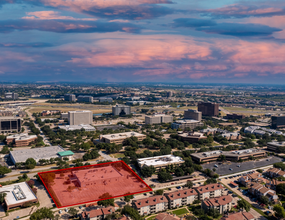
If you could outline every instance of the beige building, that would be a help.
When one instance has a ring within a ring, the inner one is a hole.
[[[133,208],[134,208],[138,211],[140,215],[146,215],[150,214],[164,211],[168,209],[168,201],[166,197],[162,195],[156,195],[158,196],[154,196],[137,200],[133,200],[132,203]]]
[[[92,111],[82,110],[84,111],[69,111],[68,114],[68,119],[69,125],[73,125],[88,124],[92,124],[93,122],[93,115]]]
[[[7,136],[6,139],[7,144],[13,143],[12,144],[16,147],[20,147],[27,146],[32,142],[37,139],[37,135],[20,134],[15,134],[13,135]]]
[[[173,208],[183,206],[190,204],[191,204],[196,200],[198,200],[198,194],[196,190],[194,189],[186,189],[184,190],[179,190],[174,192],[166,193],[164,194],[168,200],[168,204],[170,209]]]
[[[210,184],[202,186],[195,188],[198,193],[198,196],[199,200],[204,200],[210,198],[219,197],[225,195],[223,194],[227,194],[227,190],[226,189],[222,184],[216,183],[214,184]]]
[[[190,109],[186,110],[184,112],[184,119],[191,119],[199,121],[203,120],[202,119],[202,112],[200,112],[196,110]]]
[[[220,197],[207,199],[203,201],[201,207],[206,211],[208,211],[210,209],[217,209],[221,215],[231,210],[232,206],[232,202],[233,198],[232,199],[231,195],[225,195]]]
[[[278,168],[271,168],[267,170],[267,173],[271,178],[276,177],[282,176],[285,177],[285,172]]]
[[[101,141],[99,142],[109,143],[122,144],[125,139],[132,137],[137,137],[138,141],[141,141],[146,138],[146,135],[140,133],[134,132],[123,132],[125,133],[120,133],[104,135],[100,135],[99,140]]]
[[[197,120],[192,120],[184,119],[182,120],[178,120],[171,124],[171,128],[174,129],[180,129],[185,130],[186,128],[193,129],[197,127],[198,126],[203,126],[204,124]]]
[[[186,133],[178,134],[179,137],[181,137],[182,141],[186,141],[190,143],[196,143],[200,140],[203,139],[207,139],[206,135],[205,137],[203,133],[195,132],[188,132],[190,133]]]
[[[169,123],[173,122],[173,116],[169,115],[161,114],[155,114],[157,115],[149,116],[145,116],[145,124],[154,124]]]

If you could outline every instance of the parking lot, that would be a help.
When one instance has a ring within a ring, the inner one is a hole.
[[[283,161],[281,158],[275,156],[271,156],[271,157],[260,159],[255,161],[241,162],[231,162],[222,164],[217,162],[215,162],[207,164],[202,165],[203,169],[207,168],[212,170],[214,167],[216,170],[215,172],[219,174],[220,175],[226,175],[240,172],[266,166],[271,165],[275,163]],[[217,166],[219,167],[215,167],[215,163]]]

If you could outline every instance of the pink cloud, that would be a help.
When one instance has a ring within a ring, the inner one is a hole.
[[[61,16],[59,12],[53,11],[37,11],[35,12],[27,12],[25,13],[29,16],[22,17],[22,19],[30,19],[47,20],[56,20],[54,19],[61,20],[79,20],[90,21],[94,21],[98,19],[92,18],[75,18],[71,16]]]

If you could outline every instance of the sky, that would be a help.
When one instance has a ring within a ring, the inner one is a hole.
[[[0,81],[24,81],[85,82],[158,82],[193,83],[234,83],[285,84],[285,0],[221,0],[217,1],[209,0],[154,0],[0,0]]]

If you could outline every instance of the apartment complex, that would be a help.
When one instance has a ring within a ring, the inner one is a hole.
[[[226,213],[230,211],[232,207],[232,203],[233,199],[231,196],[232,195],[225,195],[220,197],[207,199],[203,201],[201,207],[206,211],[208,211],[210,209],[216,209],[218,210],[220,214],[222,214]]]
[[[73,125],[88,124],[92,124],[93,122],[93,115],[92,111],[83,110],[81,111],[69,111],[68,114],[68,119],[69,125]]]
[[[199,103],[198,106],[198,111],[202,112],[202,115],[207,116],[218,116],[219,114],[219,104],[215,103],[207,103],[203,102],[205,103]]]
[[[123,143],[125,139],[132,137],[136,137],[139,141],[141,141],[146,138],[146,135],[140,133],[134,132],[123,132],[125,133],[120,133],[104,135],[100,135],[99,140],[101,141],[99,142],[110,143],[121,144]]]
[[[89,210],[90,211],[85,211],[80,214],[82,216],[80,216],[81,218],[79,219],[90,220],[102,220],[106,218],[109,215],[115,212],[116,210],[116,208],[112,206],[110,206],[103,208],[95,207]]]
[[[180,129],[185,130],[186,128],[193,129],[197,127],[198,126],[203,126],[204,124],[197,120],[193,120],[183,119],[182,120],[178,120],[171,124],[171,128],[174,129]]]
[[[278,168],[271,168],[266,171],[267,175],[271,177],[272,178],[281,176],[285,177],[285,172]]]
[[[257,172],[254,173],[246,174],[245,174],[238,179],[239,182],[246,187],[250,186],[251,184],[251,182],[263,182],[264,179],[263,178],[261,173]]]
[[[194,189],[187,189],[183,190],[179,190],[174,192],[166,193],[165,194],[166,197],[168,201],[169,209],[171,209],[177,207],[184,206],[190,204],[191,204],[196,200],[198,200],[198,194],[196,190]]]
[[[257,158],[264,157],[267,155],[266,151],[252,148],[250,149],[241,150],[235,151],[220,151],[222,150],[205,152],[195,153],[191,154],[192,159],[198,162],[205,162],[216,161],[220,156],[221,155],[225,155],[227,161],[228,160],[233,161],[246,160],[250,158],[251,157]]]
[[[200,200],[204,200],[210,198],[219,197],[225,195],[223,194],[227,194],[227,189],[222,185],[218,183],[214,183],[216,184],[210,184],[202,186],[195,188],[198,193],[198,199]]]
[[[65,93],[64,98],[65,101],[74,102],[76,101],[76,96],[73,94],[66,94]]]
[[[277,128],[281,128],[285,127],[285,115],[283,116],[273,116],[271,117],[272,123],[272,128],[276,129]]]
[[[77,102],[84,102],[93,103],[93,97],[91,96],[83,96],[81,95],[77,97]]]
[[[133,200],[132,203],[133,208],[134,208],[138,211],[140,215],[146,215],[159,212],[164,211],[168,209],[168,201],[166,197],[162,195],[156,195],[158,196],[154,196],[137,200]]]
[[[202,119],[202,112],[196,111],[198,110],[189,109],[187,110],[185,110],[184,113],[184,119],[190,119],[198,121],[201,121]]]
[[[235,212],[231,213],[228,213],[219,220],[256,220],[256,219],[251,213],[247,212]]]
[[[142,168],[145,166],[152,166],[156,168],[158,170],[162,168],[166,168],[169,165],[179,165],[185,162],[184,161],[181,157],[180,157],[172,155],[165,155],[161,156],[152,157],[137,159],[140,168]]]
[[[278,196],[277,196],[275,191],[264,186],[264,185],[257,183],[252,183],[250,187],[249,188],[249,192],[253,195],[260,198],[261,196],[265,196],[268,197],[269,200],[276,203],[278,200]]]
[[[30,143],[37,139],[37,135],[20,134],[15,134],[13,135],[7,136],[6,139],[7,144],[11,144],[11,143],[16,147],[30,146],[29,145]]]
[[[161,114],[156,114],[152,116],[145,116],[145,124],[154,124],[169,123],[173,122],[173,116],[169,115]]]
[[[9,93],[5,93],[5,99],[10,99],[14,100],[18,99],[18,94],[17,93],[7,92]]]
[[[16,132],[20,132],[21,130],[21,118],[19,117],[0,117],[0,132],[3,133],[11,133],[15,131]]]
[[[116,104],[116,105],[112,107],[112,114],[115,115],[119,116],[130,115],[131,113],[131,107],[126,105],[124,105]]]

